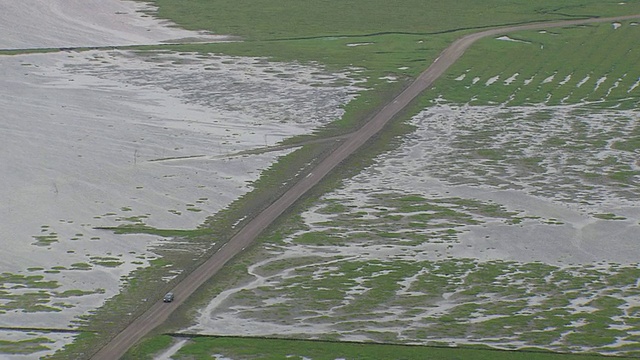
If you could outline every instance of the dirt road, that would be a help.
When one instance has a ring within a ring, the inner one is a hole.
[[[536,23],[488,30],[464,36],[446,48],[427,70],[422,73],[418,78],[399,95],[391,101],[364,126],[353,134],[338,148],[314,168],[309,175],[300,181],[244,227],[225,245],[204,263],[181,281],[173,290],[177,299],[171,303],[156,303],[91,358],[97,360],[111,360],[120,358],[127,350],[155,328],[164,322],[173,311],[187,298],[219,270],[232,258],[252,243],[257,236],[295,202],[345,159],[352,154],[376,134],[397,114],[424,90],[428,88],[477,40],[488,36],[505,34],[514,31],[543,29],[592,23],[640,19],[640,14],[619,17],[561,21],[545,23]]]

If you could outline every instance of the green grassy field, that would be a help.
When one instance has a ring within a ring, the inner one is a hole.
[[[620,1],[578,0],[566,0],[562,1],[544,0],[534,2],[523,0],[465,0],[453,2],[445,0],[406,0],[391,2],[379,0],[353,2],[331,1],[264,0],[247,2],[228,0],[209,1],[205,0],[154,0],[160,9],[159,16],[173,20],[184,28],[201,30],[206,29],[218,34],[238,35],[250,40],[262,40],[335,36],[355,36],[386,33],[402,33],[425,34],[546,20],[553,20],[577,17],[607,16],[636,13],[640,13],[640,4],[632,1],[620,6]]]
[[[458,348],[394,345],[313,341],[277,339],[245,338],[222,337],[218,338],[197,337],[192,339],[172,358],[176,360],[184,359],[203,360],[213,359],[212,354],[233,359],[277,360],[282,359],[298,359],[331,360],[339,359],[352,360],[368,359],[385,360],[461,360],[465,359],[484,360],[559,360],[568,358],[578,360],[605,360],[610,358],[597,355],[572,355],[527,351],[520,352],[495,350],[478,348]],[[171,336],[160,336],[152,340],[142,344],[131,352],[126,359],[152,359],[147,350],[158,347],[156,343],[168,346],[173,342]]]
[[[511,40],[483,39],[473,46],[449,71],[436,85],[436,91],[432,91],[432,97],[444,96],[446,100],[455,103],[468,103],[472,105],[487,105],[504,104],[511,106],[532,104],[561,105],[565,104],[590,103],[601,107],[636,108],[640,100],[640,68],[636,65],[640,52],[636,44],[640,31],[637,21],[626,21],[615,25],[611,23],[536,31],[519,32],[508,35]]]

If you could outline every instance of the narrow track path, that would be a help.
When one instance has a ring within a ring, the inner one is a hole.
[[[121,358],[128,349],[161,324],[192,294],[211,277],[217,273],[228,261],[252,243],[254,239],[310,189],[320,182],[327,174],[379,132],[396,115],[421,93],[428,88],[476,41],[484,37],[524,30],[533,30],[596,23],[640,19],[640,14],[607,18],[596,18],[537,23],[491,29],[467,35],[457,40],[444,50],[436,60],[412,83],[399,95],[393,99],[365,125],[345,140],[343,144],[316,166],[307,177],[303,178],[267,208],[248,223],[226,244],[215,253],[205,262],[188,275],[172,290],[177,298],[172,304],[159,302],[153,305],[94,355],[93,360],[112,360]]]

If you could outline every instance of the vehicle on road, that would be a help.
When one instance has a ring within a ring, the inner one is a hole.
[[[163,302],[172,302],[174,299],[174,294],[170,292],[164,295]]]

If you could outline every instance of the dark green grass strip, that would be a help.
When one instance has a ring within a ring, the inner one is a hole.
[[[11,327],[1,326],[0,331],[4,331],[27,332],[32,332],[55,333],[72,333],[74,334],[86,332],[87,331],[75,329],[53,328],[31,327]]]
[[[292,359],[310,358],[315,360],[358,359],[394,360],[398,359],[415,360],[451,360],[455,359],[494,360],[587,360],[632,359],[628,357],[617,357],[592,354],[558,353],[548,352],[540,349],[502,350],[471,346],[451,347],[444,345],[429,346],[367,343],[335,341],[283,339],[260,337],[243,338],[237,337],[224,337],[178,334],[168,334],[149,339],[131,350],[123,359],[151,359],[169,345],[171,338],[185,338],[190,340],[172,358],[179,359],[210,360],[214,354],[237,359],[259,359],[264,360],[294,358]]]

